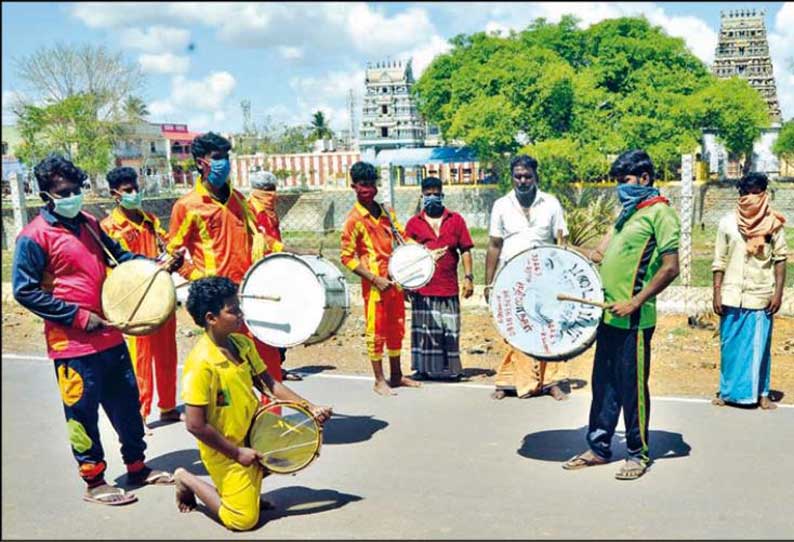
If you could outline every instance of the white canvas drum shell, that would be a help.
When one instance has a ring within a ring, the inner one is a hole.
[[[246,274],[240,288],[241,308],[246,324],[256,338],[267,344],[278,347],[315,344],[331,337],[343,324],[349,312],[349,290],[343,275],[330,261],[318,256],[301,256],[285,253],[274,253],[265,257],[252,266]],[[279,297],[278,301],[251,298],[246,295]]]
[[[557,300],[557,295],[564,294],[602,303],[604,298],[600,277],[595,267],[581,255],[554,245],[539,245],[519,253],[505,263],[496,275],[490,297],[490,310],[499,333],[515,348],[539,360],[554,361],[564,361],[573,358],[591,346],[595,339],[602,312],[601,308],[574,302]]]
[[[421,288],[431,280],[435,271],[435,262],[429,250],[421,244],[412,243],[398,246],[394,250],[388,264],[388,271],[391,278],[405,289],[413,290]]]

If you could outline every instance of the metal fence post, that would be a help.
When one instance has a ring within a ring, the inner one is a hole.
[[[28,223],[27,208],[25,194],[23,177],[14,171],[9,175],[9,179],[11,190],[11,195],[15,229],[13,241],[22,229]]]
[[[690,153],[682,155],[681,168],[682,173],[681,186],[681,237],[680,250],[681,260],[680,264],[681,270],[681,278],[684,289],[684,311],[689,317],[690,301],[691,271],[692,253],[692,211],[693,189],[693,157]]]

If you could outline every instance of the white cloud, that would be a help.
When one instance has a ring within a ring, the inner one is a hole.
[[[186,56],[175,55],[171,53],[166,53],[162,54],[144,54],[139,56],[138,61],[141,68],[145,73],[166,74],[182,74],[187,73],[190,65],[190,59]]]
[[[182,51],[186,48],[190,41],[190,32],[185,29],[167,26],[156,25],[143,29],[135,27],[122,30],[119,35],[120,43],[123,47],[138,49],[150,53],[159,53],[167,51]]]
[[[377,11],[373,11],[368,4],[358,4],[353,6],[348,15],[345,27],[351,38],[354,45],[359,51],[366,52],[371,55],[388,54],[425,42],[436,33],[426,10],[418,8],[410,8],[405,11],[389,17]]]
[[[770,49],[770,55],[772,59],[777,87],[777,93],[784,120],[794,118],[794,3],[789,2],[784,4],[775,17],[774,30],[768,33],[768,37]]]
[[[365,70],[361,69],[356,69],[349,71],[336,71],[330,72],[318,77],[310,76],[298,77],[294,77],[289,80],[289,84],[298,94],[298,96],[314,97],[326,100],[343,99],[347,98],[350,88],[357,94],[363,88],[365,79]]]
[[[189,79],[182,75],[175,75],[171,81],[171,94],[166,98],[154,101],[148,105],[152,118],[164,122],[188,122],[189,129],[199,131],[209,129],[218,130],[221,123],[228,125],[228,121],[234,114],[236,105],[228,101],[236,86],[236,80],[230,73],[222,71],[212,73],[203,79],[199,80]]]
[[[282,58],[289,60],[298,60],[304,58],[304,49],[300,47],[283,46],[279,46],[278,50]]]
[[[426,44],[418,46],[399,58],[413,58],[412,67],[414,77],[418,79],[424,70],[432,61],[438,55],[448,52],[451,48],[447,40],[435,34]]]

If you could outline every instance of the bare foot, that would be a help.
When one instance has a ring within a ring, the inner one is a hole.
[[[384,396],[392,396],[396,394],[391,388],[385,381],[381,380],[376,382],[373,389],[378,394]]]
[[[760,398],[759,402],[759,406],[761,409],[768,410],[773,410],[777,408],[777,405],[771,401],[770,401],[768,397],[764,396]]]
[[[492,393],[490,397],[495,400],[500,400],[504,399],[507,395],[505,391],[497,389],[493,392]]]
[[[718,397],[712,399],[711,404],[716,406],[720,406],[721,407],[726,405],[726,404],[724,400]]]
[[[177,507],[181,513],[190,512],[196,508],[197,504],[194,493],[182,481],[182,476],[186,471],[181,467],[176,469],[174,473],[175,487],[175,495]]]
[[[392,378],[388,384],[392,387],[401,387],[399,386],[417,388],[422,386],[422,384],[406,376],[402,376],[397,382]]]
[[[555,385],[550,388],[549,393],[555,400],[560,401],[569,399],[569,394],[564,392],[559,386]]]

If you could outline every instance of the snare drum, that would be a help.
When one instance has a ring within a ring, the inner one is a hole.
[[[268,471],[279,474],[290,474],[305,468],[319,456],[322,442],[322,427],[303,404],[279,401],[260,408],[255,415],[248,436],[249,446],[265,455],[260,461]]]
[[[569,301],[557,301],[557,295],[564,294],[596,302],[603,302],[604,297],[600,277],[596,269],[587,259],[575,252],[553,245],[540,245],[519,253],[507,261],[497,274],[490,297],[490,310],[499,333],[515,348],[539,360],[554,361],[564,361],[579,355],[593,344],[602,313],[602,308]]]
[[[403,288],[410,290],[415,290],[423,287],[431,280],[435,271],[435,261],[430,251],[423,245],[414,243],[398,245],[394,250],[389,261],[388,270],[390,277]]]
[[[154,262],[146,259],[133,259],[120,264],[111,271],[102,286],[101,299],[102,309],[105,316],[112,324],[125,334],[138,336],[151,334],[167,321],[176,309],[176,292],[170,274],[157,266]]]
[[[278,347],[291,347],[301,344],[310,345],[326,340],[339,330],[349,313],[350,299],[349,289],[343,275],[333,263],[319,256],[302,256],[286,253],[273,253],[260,260],[251,267],[243,279],[240,289],[241,308],[246,324],[255,337],[266,344]]]

